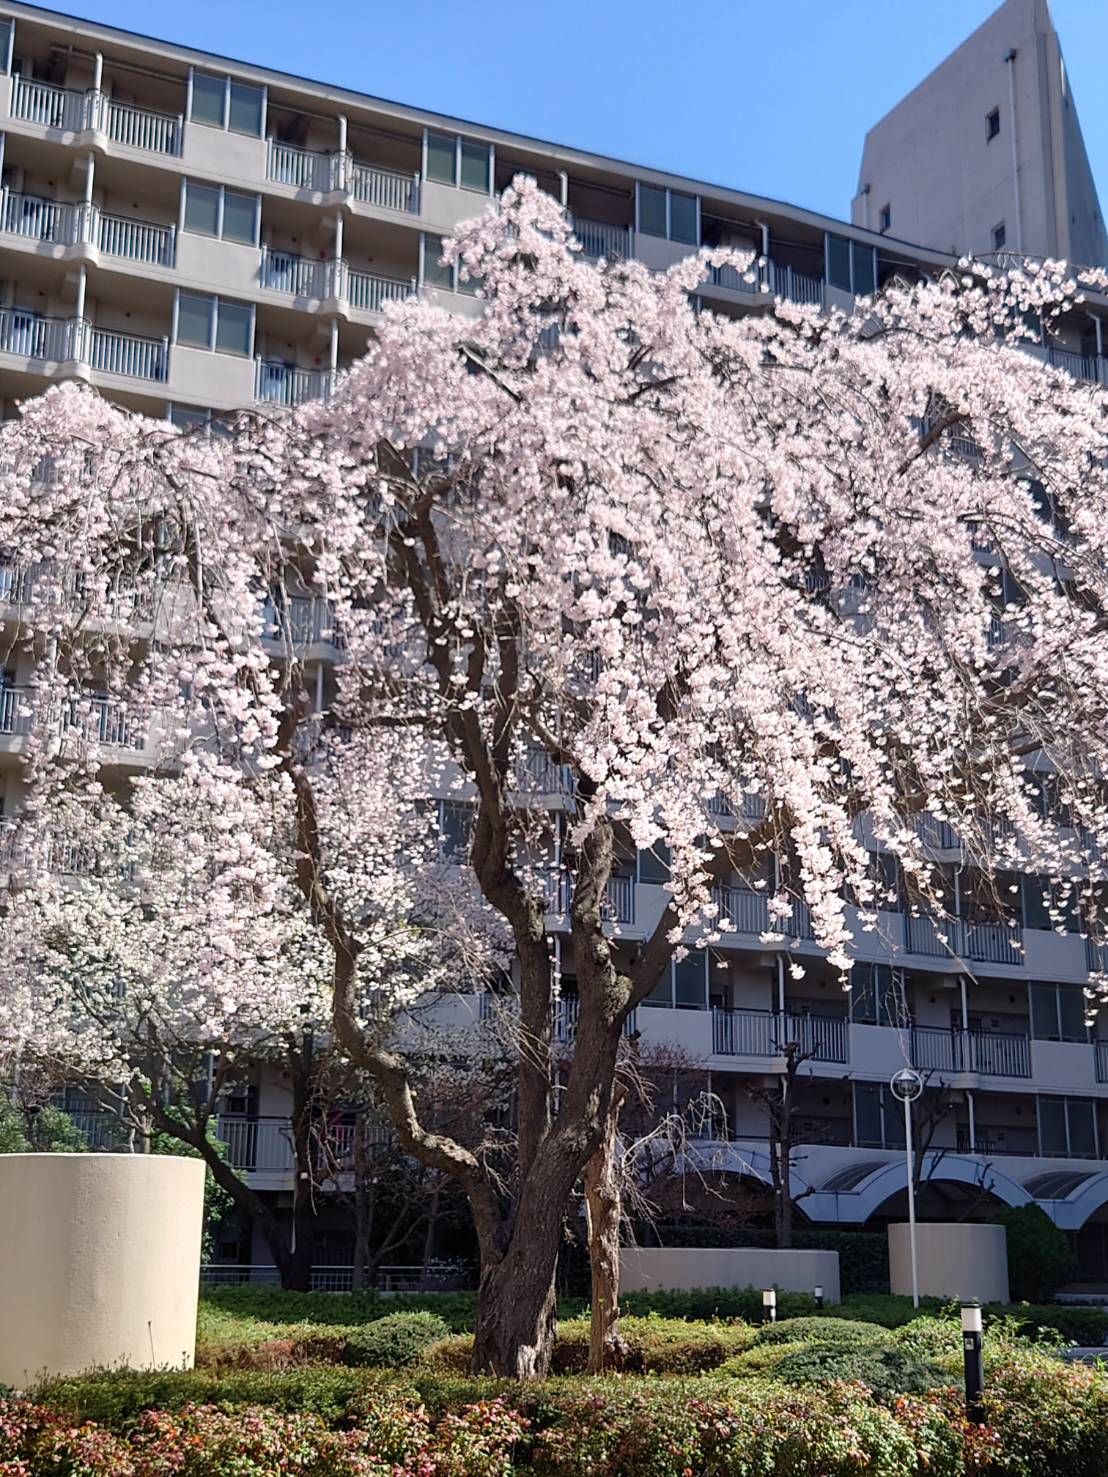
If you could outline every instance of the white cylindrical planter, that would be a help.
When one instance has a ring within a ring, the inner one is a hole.
[[[200,1160],[158,1155],[85,1153],[0,1155],[0,1383],[23,1389],[43,1375],[70,1375],[96,1367],[191,1367],[194,1357],[204,1191],[204,1166]]]

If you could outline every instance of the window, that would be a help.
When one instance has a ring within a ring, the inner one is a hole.
[[[14,39],[14,22],[9,19],[2,19],[0,23],[0,72],[10,72],[11,68]]]
[[[904,972],[886,965],[855,963],[851,970],[851,1018],[854,1022],[887,1026],[902,1027],[909,1025]]]
[[[992,242],[993,250],[1000,250],[1004,248],[1006,241],[1006,228],[1004,222],[1000,222],[992,229]]]
[[[885,204],[881,209],[879,213],[879,229],[881,233],[885,233],[890,230],[892,222],[891,204]]]
[[[988,142],[999,135],[1000,131],[1000,115],[999,108],[995,108],[986,115],[986,141]]]
[[[905,1142],[904,1108],[887,1087],[873,1084],[854,1084],[855,1143],[857,1147],[904,1148]]]
[[[1080,929],[1076,884],[1067,884],[1049,877],[1027,874],[1022,877],[1024,927],[1045,931],[1062,930],[1075,933]]]
[[[475,295],[482,284],[482,279],[464,276],[457,263],[449,264],[442,261],[443,237],[424,234],[421,239],[422,285],[471,295]]]
[[[257,246],[260,220],[260,196],[238,193],[222,186],[203,184],[190,179],[185,182],[184,227],[187,231]]]
[[[261,138],[264,131],[266,106],[266,89],[235,81],[228,77],[193,70],[190,75],[189,117],[191,121]]]
[[[698,245],[700,240],[699,197],[640,183],[637,187],[637,229],[645,234],[657,236],[685,244]]]
[[[430,181],[490,194],[492,183],[492,146],[473,140],[428,131],[426,135],[425,176]]]
[[[445,859],[464,858],[468,853],[470,843],[473,820],[473,808],[468,804],[452,801],[444,801],[439,804],[439,827],[441,838],[442,853]]]
[[[1094,1102],[1085,1099],[1041,1096],[1037,1099],[1037,1110],[1040,1153],[1079,1157],[1097,1157],[1097,1137]]]
[[[1077,984],[1032,982],[1030,986],[1030,997],[1032,1037],[1037,1040],[1085,1043],[1089,1037],[1085,1021],[1085,1002],[1083,986]]]
[[[645,883],[664,884],[670,880],[670,854],[665,842],[658,841],[650,850],[638,852],[638,881]]]
[[[858,296],[871,296],[876,291],[877,279],[876,252],[874,248],[849,238],[828,234],[826,238],[825,259],[826,278],[831,285]]]
[[[178,295],[174,341],[178,344],[240,356],[248,356],[252,353],[254,308],[250,305],[205,294],[198,294],[181,291]]]
[[[201,433],[206,437],[230,436],[231,427],[221,418],[221,414],[209,408],[195,407],[177,404],[172,404],[169,408],[168,418],[175,427],[186,432]]]
[[[702,1010],[706,1008],[708,995],[708,961],[706,951],[689,951],[682,961],[672,963],[644,1003],[651,1006],[659,1006],[669,1008]]]

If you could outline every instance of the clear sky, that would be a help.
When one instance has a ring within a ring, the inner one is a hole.
[[[379,96],[673,171],[846,217],[854,191],[864,132],[997,7],[992,0],[646,0],[194,0],[61,0],[59,10]],[[1052,8],[1102,202],[1108,202],[1108,0],[1054,0]]]

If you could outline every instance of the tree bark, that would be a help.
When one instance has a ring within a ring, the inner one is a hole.
[[[354,1173],[355,1229],[352,1274],[352,1290],[361,1290],[365,1285],[370,1242],[369,1165],[366,1140],[366,1114],[361,1110],[356,1117],[354,1132]]]
[[[537,1186],[530,1203],[531,1219],[546,1216],[546,1224],[536,1227],[537,1235],[514,1235],[506,1255],[495,1261],[482,1256],[472,1371],[519,1379],[540,1378],[548,1375],[556,1330],[556,1291],[555,1278],[561,1232],[562,1196],[554,1194],[543,1196]]]
[[[600,1143],[585,1167],[584,1174],[591,1280],[591,1321],[588,1372],[597,1374],[621,1364],[627,1353],[627,1346],[619,1331],[620,1231],[622,1216],[621,1170],[617,1162],[617,1135],[619,1112],[627,1092],[618,1085],[613,1091],[609,1111]]]

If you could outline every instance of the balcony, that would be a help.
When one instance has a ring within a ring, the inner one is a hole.
[[[577,996],[567,996],[554,1001],[552,1005],[552,1038],[555,1044],[570,1045],[575,1041],[580,1009],[580,1002]],[[632,1036],[637,1030],[637,1011],[631,1011],[625,1021],[622,1032],[625,1038]]]
[[[905,914],[903,946],[907,952],[948,959],[960,957],[976,961],[1022,967],[1025,961],[1022,946],[1022,929],[1018,924],[970,922],[960,919],[936,919],[924,914],[919,915]]]
[[[994,1076],[1031,1078],[1031,1051],[1029,1035],[978,1030],[963,1031],[952,1028],[913,1026],[911,1030],[911,1051],[913,1064],[917,1069]]]
[[[573,215],[571,221],[573,232],[586,257],[592,260],[626,260],[633,255],[633,233],[631,227],[606,224]]]
[[[175,230],[173,226],[106,214],[93,204],[64,202],[5,189],[0,194],[0,231],[23,239],[63,246],[82,244],[95,246],[104,254],[147,264],[172,267],[175,260]]]
[[[337,627],[334,603],[321,597],[301,596],[288,596],[277,602],[267,599],[263,613],[263,639],[287,646],[299,647],[323,644],[342,650],[343,642]]]
[[[347,192],[359,203],[404,213],[416,213],[419,209],[419,175],[380,167],[357,160],[349,153],[315,151],[280,142],[272,138],[268,141],[267,162],[267,177],[274,182],[317,193]]]
[[[299,298],[325,299],[336,295],[336,264],[332,261],[306,257],[265,248],[262,254],[259,284],[264,288],[283,292]]]
[[[13,79],[10,111],[13,118],[63,132],[100,131],[116,143],[143,151],[171,156],[181,155],[184,121],[181,114],[169,114],[116,101],[103,93],[91,90],[80,92],[18,76]]]
[[[145,747],[146,737],[123,707],[104,696],[93,694],[80,699],[66,700],[60,713],[54,709],[58,732],[63,739],[74,734],[105,747],[140,750]],[[36,717],[34,710],[35,690],[26,686],[0,686],[0,735],[23,736],[30,732]]]
[[[729,923],[736,932],[760,936],[769,931],[768,897],[764,894],[729,885],[722,885],[712,889],[712,899],[719,911],[721,926]]]
[[[604,922],[633,925],[635,920],[635,881],[633,877],[613,876],[608,880],[605,903],[601,906]],[[572,880],[563,873],[549,872],[543,876],[543,890],[551,912],[562,915],[568,912],[572,902]]]
[[[820,279],[795,271],[792,267],[769,261],[761,267],[753,263],[747,271],[741,271],[729,264],[709,267],[708,281],[711,285],[748,294],[770,293],[776,297],[803,305],[824,306],[824,282]]]
[[[20,686],[2,686],[0,690],[0,735],[9,736],[23,736],[30,732],[32,720],[30,706],[32,695],[31,689]]]
[[[713,1054],[721,1055],[773,1057],[782,1055],[785,1045],[795,1042],[804,1055],[814,1061],[844,1063],[848,1061],[848,1021],[842,1017],[792,1012],[780,1013],[742,1009],[731,1010],[713,1009]]]
[[[416,278],[402,279],[351,269],[346,263],[340,263],[340,297],[346,300],[354,310],[370,312],[381,312],[386,301],[401,301],[417,292]]]
[[[155,339],[96,327],[85,320],[48,318],[18,308],[0,309],[0,351],[29,358],[51,362],[77,361],[98,372],[163,383],[168,379],[169,357],[169,338]]]
[[[217,1122],[217,1136],[226,1149],[227,1162],[236,1170],[265,1174],[291,1173],[295,1166],[292,1119],[285,1116],[258,1116],[219,1114]],[[333,1169],[352,1169],[355,1147],[356,1126],[348,1123],[321,1123],[312,1127],[313,1157],[318,1167]],[[367,1125],[366,1136],[367,1149],[381,1148],[389,1143],[389,1130],[383,1124]]]
[[[1048,357],[1050,365],[1063,370],[1075,378],[1097,382],[1101,380],[1100,361],[1096,354],[1087,354],[1050,344],[1048,348]]]
[[[254,396],[257,401],[292,408],[314,401],[328,399],[332,391],[334,378],[331,369],[304,368],[279,361],[258,358],[255,362],[255,381]]]

